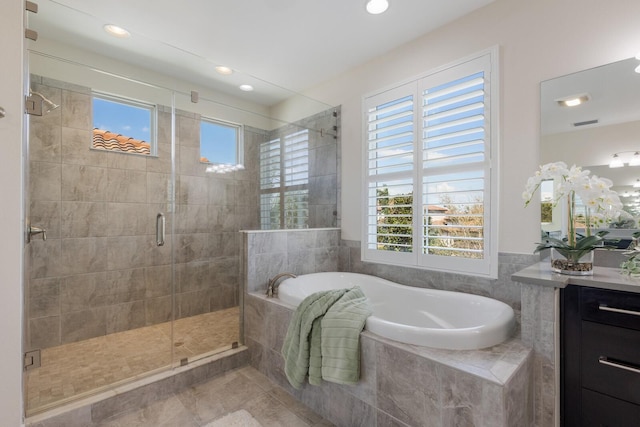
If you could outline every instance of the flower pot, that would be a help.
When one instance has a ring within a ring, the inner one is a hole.
[[[586,253],[582,250],[575,250],[577,251],[563,249],[561,252],[555,248],[551,248],[551,267],[554,272],[561,274],[582,276],[593,275],[593,264],[594,252],[590,251]]]

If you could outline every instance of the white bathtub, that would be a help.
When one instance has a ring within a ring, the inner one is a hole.
[[[354,273],[327,272],[303,275],[283,280],[278,289],[278,299],[295,307],[307,296],[315,292],[333,289],[360,286],[367,297],[374,313],[367,319],[365,329],[380,336],[404,343],[436,348],[463,350],[478,349],[496,345],[506,340],[512,333],[515,323],[514,313],[511,307],[504,303],[493,299],[465,293],[418,288],[401,285],[378,277]]]

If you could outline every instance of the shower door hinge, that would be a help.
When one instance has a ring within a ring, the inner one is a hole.
[[[25,10],[26,10],[33,13],[38,13],[38,4],[27,0],[25,4]]]
[[[38,37],[38,35],[37,31],[33,30],[27,28],[26,30],[25,28],[25,38],[35,41],[37,41]]]
[[[29,351],[24,354],[24,370],[27,371],[41,366],[41,350],[39,349],[37,350]]]

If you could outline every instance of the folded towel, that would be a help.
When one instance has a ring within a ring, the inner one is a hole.
[[[285,373],[292,386],[298,389],[302,386],[309,370],[311,341],[312,341],[312,330],[316,329],[314,341],[316,347],[320,340],[319,328],[321,318],[338,299],[348,291],[344,289],[339,289],[314,293],[303,300],[296,309],[287,331],[282,350],[285,363]],[[319,347],[314,350],[314,357],[318,357]]]
[[[343,384],[353,384],[359,380],[359,335],[363,328],[367,317],[371,314],[366,298],[360,289],[356,287],[351,289],[343,289],[320,292],[311,295],[301,302],[293,316],[286,335],[282,350],[285,363],[285,373],[290,383],[296,388],[301,388],[307,373],[311,384],[319,385],[322,379]]]

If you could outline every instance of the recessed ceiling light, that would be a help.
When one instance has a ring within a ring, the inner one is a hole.
[[[103,27],[106,32],[113,36],[120,38],[127,38],[131,36],[129,32],[125,29],[121,27],[112,24],[108,24]]]
[[[216,66],[215,69],[219,74],[225,75],[229,75],[233,73],[233,71],[231,68],[224,66]]]
[[[252,86],[248,84],[243,84],[238,87],[241,89],[241,90],[249,92],[254,90],[253,86]]]
[[[577,106],[589,101],[590,97],[587,93],[583,94],[573,95],[559,99],[555,101],[561,106],[570,107]]]
[[[380,14],[384,12],[388,9],[389,5],[388,1],[386,0],[368,0],[366,3],[366,9],[368,13],[373,14]]]

